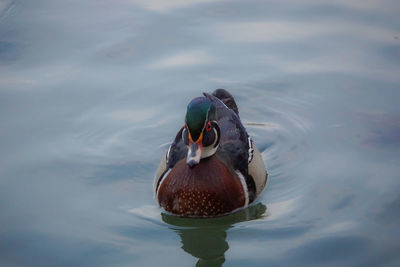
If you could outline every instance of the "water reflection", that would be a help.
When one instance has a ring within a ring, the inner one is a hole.
[[[227,236],[227,230],[237,223],[254,220],[266,217],[266,213],[267,207],[261,203],[255,205],[239,211],[233,214],[226,216],[214,218],[202,219],[184,218],[164,213],[161,213],[162,220],[169,224],[169,228],[174,231],[177,232],[181,239],[182,245],[182,249],[198,259],[196,266],[221,266],[225,261],[225,252],[229,249],[229,245],[226,240]]]

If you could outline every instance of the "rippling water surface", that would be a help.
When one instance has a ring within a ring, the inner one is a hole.
[[[398,1],[264,1],[183,1],[135,0],[99,1],[1,0],[0,8],[0,265],[9,266],[195,266],[299,266],[322,265],[355,266],[379,265],[396,266],[400,265],[400,104],[400,5]],[[220,87],[228,89],[236,98],[242,120],[261,152],[270,175],[266,189],[255,205],[229,216],[204,220],[180,218],[164,214],[153,199],[153,175],[160,159],[183,121],[186,105],[190,99]]]

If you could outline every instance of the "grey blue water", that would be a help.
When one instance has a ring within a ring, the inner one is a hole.
[[[148,0],[85,1],[23,0],[1,0],[0,5],[0,266],[352,266],[400,266],[400,2],[393,0],[274,1]],[[267,188],[255,205],[231,215],[212,219],[185,219],[165,214],[153,199],[153,176],[160,159],[183,122],[186,105],[192,98],[221,87],[227,89],[235,96],[243,123],[261,152],[269,173]]]

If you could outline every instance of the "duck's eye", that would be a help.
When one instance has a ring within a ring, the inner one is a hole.
[[[209,122],[211,121],[207,122],[206,127],[206,131],[210,131],[212,128],[211,122]]]

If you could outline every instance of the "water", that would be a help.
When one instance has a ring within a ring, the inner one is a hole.
[[[0,8],[0,265],[9,266],[219,266],[306,266],[315,265],[360,266],[373,265],[398,266],[400,262],[400,182],[399,178],[400,142],[400,5],[398,1],[279,1],[153,1],[131,0],[105,1],[17,1],[1,0]],[[228,89],[236,98],[242,120],[261,152],[270,175],[267,188],[256,205],[229,216],[206,220],[184,219],[166,215],[157,207],[153,197],[153,175],[160,159],[183,121],[186,104],[204,91],[210,91],[220,87]]]

